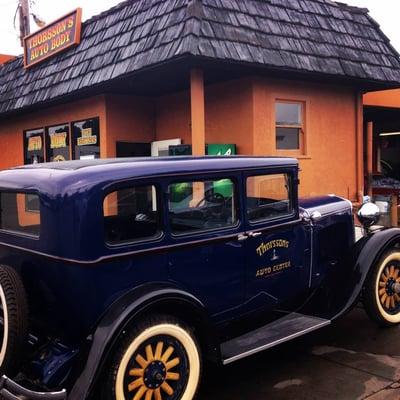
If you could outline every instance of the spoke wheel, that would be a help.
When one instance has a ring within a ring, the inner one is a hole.
[[[106,399],[127,400],[192,400],[196,394],[200,379],[201,359],[198,345],[191,331],[185,324],[170,317],[154,317],[145,321],[123,340],[113,362],[111,370],[111,378],[108,382],[107,392],[111,388],[112,395]]]
[[[366,284],[364,292],[364,303],[366,310],[370,316],[381,325],[388,326],[397,325],[400,321],[400,251],[391,250],[384,255],[378,262],[369,277]]]

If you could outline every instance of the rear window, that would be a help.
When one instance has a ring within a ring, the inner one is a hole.
[[[4,231],[15,233],[19,233],[28,235],[39,236],[40,232],[40,217],[39,196],[35,194],[31,194],[12,192],[0,192],[0,229]]]

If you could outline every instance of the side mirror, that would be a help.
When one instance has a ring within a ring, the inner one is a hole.
[[[357,215],[360,222],[363,226],[364,228],[368,228],[377,223],[380,217],[380,211],[377,205],[373,203],[369,202],[364,204],[363,204],[359,211],[358,211]]]

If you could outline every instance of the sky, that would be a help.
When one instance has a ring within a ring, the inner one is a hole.
[[[83,8],[83,21],[119,3],[119,0],[31,0],[32,4],[32,11],[42,19],[48,23],[78,7]],[[340,0],[351,5],[368,8],[372,17],[380,24],[381,28],[390,39],[394,47],[400,52],[400,25],[399,21],[400,11],[400,0]],[[18,0],[0,0],[0,54],[9,54],[18,55],[23,52],[18,39],[18,30],[14,28],[14,17],[18,2]],[[32,20],[31,25],[32,32],[37,29]]]

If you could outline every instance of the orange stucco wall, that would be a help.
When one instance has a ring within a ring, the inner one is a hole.
[[[212,85],[206,88],[205,95],[206,125],[206,143],[236,144],[237,148],[238,154],[254,154],[255,148],[253,134],[253,97],[251,79],[242,79],[234,81]]]
[[[128,96],[106,95],[106,111],[107,141],[105,157],[116,157],[116,141],[139,142],[147,143],[156,140],[155,136],[154,103],[151,99],[135,97],[136,96]]]
[[[400,89],[395,89],[391,90],[388,90],[371,92],[367,93],[363,96],[363,101],[364,105],[368,106],[372,106],[393,107],[400,108]]]
[[[357,119],[356,96],[353,90],[349,88],[327,85],[264,79],[253,79],[254,132],[255,154],[264,155],[273,155],[294,156],[299,158],[301,171],[300,176],[300,194],[306,196],[333,193],[356,201],[357,187],[356,170],[357,166],[356,125]],[[276,99],[291,101],[302,101],[305,105],[305,151],[300,156],[297,152],[285,151],[276,151],[275,146],[275,103]]]
[[[184,145],[185,144],[191,144],[191,122],[190,99],[190,95],[188,91],[178,93],[159,97],[155,101],[156,111],[155,115],[156,121],[156,140],[163,140],[181,138]]]
[[[240,155],[288,155],[298,157],[300,161],[301,195],[313,195],[334,193],[356,201],[357,183],[357,147],[356,143],[357,119],[356,95],[352,88],[263,78],[247,78],[205,86],[205,143],[236,143]],[[96,116],[100,117],[101,157],[115,157],[116,141],[143,142],[180,138],[187,144],[192,144],[190,98],[190,93],[185,91],[156,98],[115,95],[107,95],[94,97],[5,120],[0,121],[0,147],[3,151],[0,168],[5,168],[23,163],[23,131]],[[275,150],[275,103],[277,99],[283,100],[302,101],[305,106],[305,150],[303,155],[296,152],[280,152]]]
[[[26,130],[44,127],[94,117],[100,117],[100,135],[101,157],[106,155],[104,149],[106,148],[105,101],[104,96],[98,96],[65,105],[51,107],[37,112],[22,114],[16,117],[0,120],[0,149],[2,149],[2,156],[0,162],[0,168],[2,169],[23,164],[24,160],[23,149],[23,131]]]

